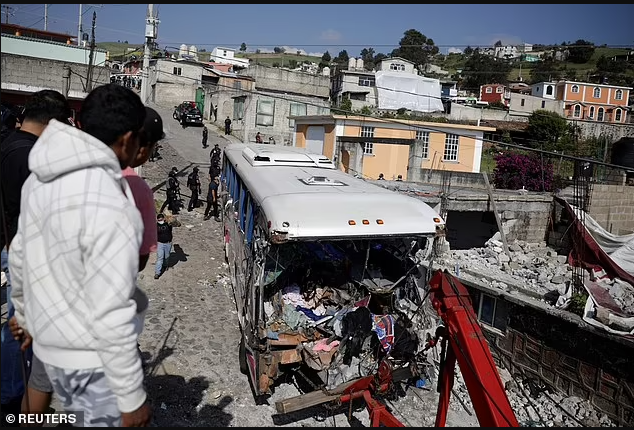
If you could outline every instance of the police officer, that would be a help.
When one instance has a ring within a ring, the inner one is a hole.
[[[208,138],[208,130],[206,126],[205,125],[202,131],[202,145],[203,149],[207,148],[208,146],[207,142]]]
[[[218,144],[216,143],[213,148],[210,152],[210,160],[212,165],[220,165],[220,159],[222,152],[222,150],[220,149]]]
[[[201,184],[198,173],[199,169],[196,165],[193,169],[192,173],[189,174],[187,182],[187,186],[191,192],[191,197],[188,206],[188,211],[191,212],[194,208],[198,207],[198,197],[201,190]]]
[[[173,214],[177,214],[179,212],[181,204],[180,197],[180,185],[176,175],[178,171],[177,167],[173,167],[168,175],[167,188],[167,197],[168,207]]]

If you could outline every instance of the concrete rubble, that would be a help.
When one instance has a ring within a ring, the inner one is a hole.
[[[466,275],[487,286],[509,292],[514,290],[535,297],[541,297],[551,291],[557,291],[561,294],[565,294],[567,286],[572,279],[572,267],[566,263],[567,257],[547,247],[545,243],[534,244],[516,240],[508,245],[510,257],[504,252],[502,243],[494,237],[486,242],[485,247],[450,251],[444,254],[436,262],[451,269],[460,277]]]

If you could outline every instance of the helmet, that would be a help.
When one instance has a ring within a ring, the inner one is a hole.
[[[194,166],[193,171],[194,172],[198,172],[199,170],[198,166]]]

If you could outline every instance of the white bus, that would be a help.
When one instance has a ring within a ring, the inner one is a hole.
[[[309,370],[319,386],[332,388],[356,376],[362,376],[361,366],[368,370],[387,355],[405,360],[419,344],[411,332],[397,334],[406,328],[406,321],[394,306],[395,300],[407,299],[416,304],[422,300],[416,252],[425,250],[432,238],[444,229],[444,222],[436,212],[423,201],[394,192],[353,177],[336,168],[331,160],[322,155],[311,154],[299,148],[252,144],[230,144],[224,151],[221,197],[226,259],[229,265],[242,336],[239,353],[241,371],[248,375],[256,400],[270,393],[275,381],[282,375],[299,369],[304,377]],[[372,354],[363,354],[371,348],[376,351]]]

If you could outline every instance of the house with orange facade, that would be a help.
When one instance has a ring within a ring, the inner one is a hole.
[[[480,172],[480,167],[484,133],[495,132],[496,128],[469,125],[338,115],[292,116],[295,123],[293,146],[306,148],[314,153],[322,154],[333,160],[338,167],[350,174],[356,174],[369,179],[377,179],[382,172],[386,180],[396,179],[400,174],[404,180],[420,180],[421,171],[430,169],[460,172]]]
[[[556,84],[556,99],[564,101],[565,107],[565,114],[566,118],[574,120],[581,120],[614,123],[627,123],[629,93],[632,88],[605,84],[598,84],[569,81],[561,81]]]

